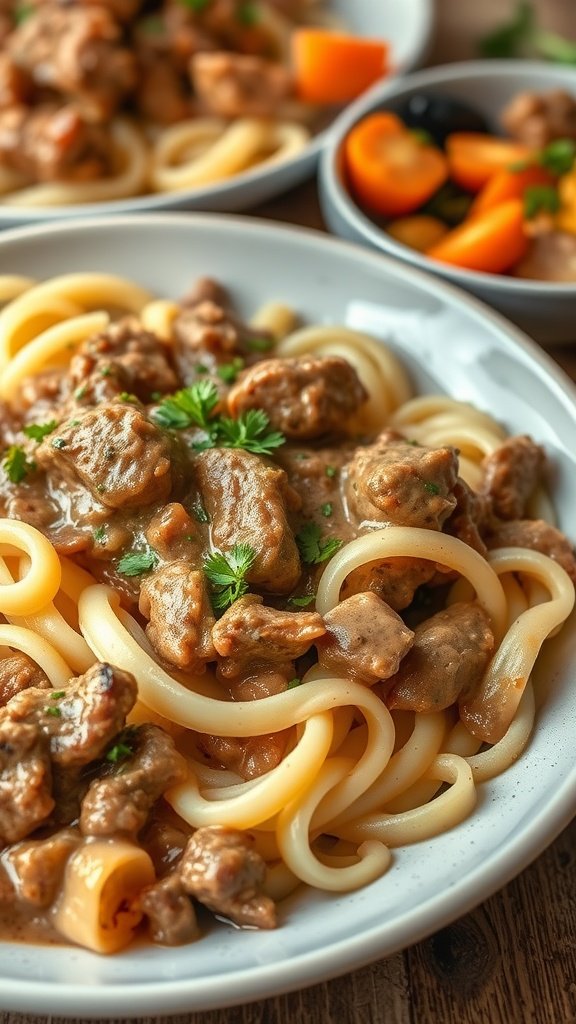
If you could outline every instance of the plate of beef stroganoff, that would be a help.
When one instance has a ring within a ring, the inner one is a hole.
[[[338,111],[377,80],[417,67],[429,44],[433,21],[432,0],[358,0],[353,4],[335,0],[137,0],[114,0],[102,6],[53,0],[34,0],[0,16],[5,97],[0,125],[0,223],[4,225],[98,213],[177,208],[241,210],[288,190],[312,172],[328,129]]]
[[[220,217],[164,215],[21,229],[0,239],[1,466],[0,659],[3,806],[0,984],[6,1009],[107,1016],[221,1007],[310,984],[396,951],[462,914],[522,869],[566,825],[574,810],[575,782],[570,732],[574,714],[572,609],[574,564],[570,517],[575,498],[576,403],[570,383],[529,340],[469,297],[376,255],[306,232]]]

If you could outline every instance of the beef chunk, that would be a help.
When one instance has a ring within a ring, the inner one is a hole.
[[[510,437],[483,461],[484,478],[481,492],[490,498],[494,514],[498,517],[506,520],[522,518],[525,514],[527,502],[540,480],[546,461],[544,450],[527,436]]]
[[[285,473],[260,457],[239,449],[210,449],[199,454],[195,462],[199,486],[211,524],[211,536],[214,547],[225,553],[240,541],[249,544],[257,554],[254,565],[247,575],[247,581],[271,593],[289,593],[297,584],[300,574],[300,562],[297,546],[287,518],[288,508],[299,508],[299,498],[289,486]]]
[[[0,110],[26,105],[30,99],[32,90],[32,84],[28,75],[15,65],[7,53],[3,50],[0,54]],[[2,41],[0,27],[0,46]]]
[[[265,877],[265,863],[257,852],[251,848],[250,837],[241,831],[219,826],[209,826],[198,829],[189,841],[179,868],[179,873],[185,890],[215,913],[229,919],[240,926],[263,928],[273,928],[276,924],[275,904],[271,899],[262,894],[262,888]]]
[[[430,448],[411,444],[391,432],[385,432],[374,444],[358,448],[348,467],[348,495],[350,506],[360,520],[392,523],[396,525],[441,530],[445,521],[457,506],[453,493],[458,474],[458,462],[455,450],[451,448]]]
[[[267,117],[276,114],[278,105],[289,96],[292,88],[291,76],[284,66],[256,56],[224,52],[198,53],[191,60],[190,71],[194,92],[207,112],[227,118],[248,117]]]
[[[489,550],[502,547],[519,547],[538,551],[550,557],[564,568],[572,580],[576,585],[576,552],[573,545],[561,531],[541,520],[514,520],[498,524],[485,539]]]
[[[215,622],[203,572],[191,568],[188,562],[181,559],[163,567],[144,580],[140,593],[139,610],[149,621],[145,631],[158,654],[171,665],[186,670],[203,672],[207,662],[215,658],[215,650],[212,641],[212,628]]]
[[[194,522],[181,504],[176,501],[161,508],[152,518],[146,530],[146,538],[150,546],[166,561],[171,561],[184,558],[191,559],[197,550],[198,524]]]
[[[96,404],[114,394],[125,392],[135,395],[144,402],[151,402],[152,394],[174,392],[180,383],[170,363],[167,348],[157,336],[143,329],[135,318],[128,317],[107,327],[105,331],[87,340],[80,348],[71,361],[69,371],[71,382],[80,398],[91,400]]]
[[[202,753],[210,758],[219,765],[236,773],[245,779],[257,778],[277,767],[285,755],[289,730],[247,738],[230,738],[211,735],[198,734],[197,744]]]
[[[145,889],[140,895],[140,908],[147,917],[151,937],[154,942],[168,946],[174,946],[188,943],[199,937],[199,931],[192,902],[184,890],[179,874],[175,872]]]
[[[400,665],[398,673],[388,681],[386,702],[390,708],[426,712],[442,710],[473,691],[482,678],[494,648],[494,639],[486,613],[478,604],[458,603],[447,608],[421,623],[416,629],[412,648]]]
[[[371,685],[396,673],[401,661],[412,646],[414,635],[405,625],[400,617],[373,592],[356,594],[342,602],[324,616],[327,634],[317,645],[321,664],[337,675],[358,680]]]
[[[16,652],[0,660],[0,707],[6,705],[11,698],[21,691],[31,687],[39,689],[47,689],[51,687],[47,676],[39,666],[24,654],[20,652]]]
[[[72,680],[62,696],[50,695],[45,690],[27,689],[16,695],[0,713],[3,719],[13,723],[26,723],[38,728],[49,741],[50,755],[54,764],[63,767],[84,765],[99,757],[124,724],[126,716],[135,702],[137,694],[136,681],[131,674],[102,663],[96,663],[87,672]]]
[[[545,147],[551,142],[558,139],[576,139],[576,100],[573,95],[563,90],[555,90],[541,95],[528,92],[517,94],[504,109],[501,120],[506,132],[513,138],[532,148],[541,149]]]
[[[177,357],[184,370],[191,360],[200,361],[206,355],[229,358],[239,352],[240,332],[237,323],[223,306],[210,298],[200,298],[199,302],[186,305],[174,320],[173,325]]]
[[[77,831],[69,829],[58,832],[46,839],[20,843],[9,852],[8,859],[16,885],[19,898],[36,907],[47,907],[52,904],[59,890],[67,860],[80,843],[80,837]]]
[[[38,447],[36,455],[38,465],[46,469],[49,476],[69,477],[82,483],[99,503],[110,508],[139,509],[144,505],[167,500],[172,484],[170,442],[161,430],[148,421],[141,410],[132,405],[118,402],[102,405],[59,427],[57,432],[45,438]]]
[[[262,361],[245,371],[228,396],[228,403],[231,414],[236,417],[249,409],[259,408],[265,411],[274,427],[284,433],[286,437],[300,440],[317,438],[330,433],[341,433],[348,419],[366,400],[367,394],[354,369],[346,360],[338,357],[305,356],[292,359],[273,359]]]
[[[341,594],[343,599],[369,591],[374,593],[395,611],[401,611],[410,605],[418,588],[432,579],[440,567],[425,559],[405,557],[393,557],[388,559],[369,562],[350,573],[344,583]]]
[[[91,121],[106,121],[116,108],[120,101],[135,84],[136,76],[135,60],[129,50],[123,46],[120,28],[110,13],[101,5],[63,7],[48,0],[16,28],[9,39],[8,50],[15,64],[29,74],[39,88],[52,90],[72,98],[77,106]]]
[[[456,537],[486,557],[486,548],[482,537],[491,519],[490,501],[484,496],[476,493],[459,477],[453,491],[456,501],[456,507],[445,523],[443,528],[444,532]]]
[[[168,788],[184,781],[187,773],[184,758],[176,751],[172,739],[158,727],[151,725],[143,725],[135,731],[133,743],[134,754],[110,774],[97,779],[92,782],[82,804],[80,827],[84,835],[108,836],[121,832],[135,836],[145,824],[152,806]]]
[[[54,803],[51,792],[51,775],[48,742],[36,725],[12,721],[4,711],[0,714],[0,844],[17,842],[24,838],[42,824],[51,813]]]
[[[291,662],[305,654],[316,639],[325,633],[325,627],[321,616],[315,612],[293,612],[277,610],[263,605],[262,598],[252,595],[247,595],[234,603],[216,624],[211,632],[217,653],[227,660],[222,670],[225,676],[233,677],[244,673],[248,665],[261,663]]]
[[[109,163],[108,144],[101,127],[88,124],[74,107],[43,103],[32,109],[23,105],[6,108],[0,112],[0,159],[2,163],[32,180],[41,182],[60,181],[87,181],[99,178],[108,171]]]

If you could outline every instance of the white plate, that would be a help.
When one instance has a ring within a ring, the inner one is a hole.
[[[0,204],[0,227],[76,217],[124,213],[182,209],[233,212],[244,210],[287,191],[312,175],[328,131],[324,131],[314,137],[300,155],[274,166],[258,168],[203,188],[171,193],[157,193],[121,200],[63,207],[23,208]],[[402,74],[420,65],[430,43],[433,27],[433,0],[330,0],[328,8],[356,34],[386,40],[390,43],[394,74]]]
[[[304,986],[353,969],[414,942],[470,909],[527,865],[569,822],[576,800],[573,724],[576,718],[576,632],[568,627],[549,645],[537,672],[545,696],[532,742],[520,761],[501,777],[483,786],[479,806],[469,820],[444,836],[396,851],[391,872],[368,888],[342,897],[305,891],[282,906],[280,927],[274,932],[240,932],[220,924],[197,944],[173,949],[143,947],[106,959],[78,949],[0,945],[0,1008],[42,1014],[121,1017],[224,1007]],[[228,283],[241,311],[247,314],[271,296],[293,305],[306,320],[345,323],[386,339],[403,356],[419,390],[445,390],[494,413],[511,431],[529,431],[546,446],[554,467],[554,497],[564,529],[574,532],[573,510],[576,505],[576,393],[562,373],[534,344],[476,301],[429,276],[378,255],[319,234],[225,217],[159,215],[21,229],[0,236],[0,273],[23,273],[43,277],[73,270],[108,271],[128,275],[161,295],[180,296],[197,275],[213,275]]]

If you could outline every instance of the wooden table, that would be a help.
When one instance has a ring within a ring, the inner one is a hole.
[[[237,1008],[158,1019],[163,1024],[330,1024],[576,1024],[576,820],[543,855],[518,878],[470,914],[404,952],[340,979],[296,993]],[[438,29],[430,63],[474,56],[476,38],[513,8],[515,0],[438,0]],[[309,183],[253,212],[259,216],[323,229],[314,183]],[[576,35],[576,0],[537,0],[543,23],[550,28]],[[576,380],[576,336],[574,350],[554,350],[552,354]],[[47,1018],[0,1013],[0,1024],[45,1024]],[[63,1024],[62,1018],[50,1018],[53,1024]]]

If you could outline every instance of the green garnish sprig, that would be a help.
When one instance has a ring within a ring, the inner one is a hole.
[[[119,560],[117,564],[118,571],[123,575],[131,577],[138,576],[151,571],[158,565],[159,559],[159,555],[149,546],[142,551],[130,551],[125,553]]]
[[[256,551],[247,543],[241,542],[234,545],[228,553],[215,552],[204,559],[204,572],[211,586],[211,597],[213,608],[218,611],[222,611],[229,607],[247,592],[248,588],[247,575],[254,564],[256,557]]]
[[[576,64],[576,42],[558,34],[541,29],[537,23],[537,17],[533,4],[527,0],[520,0],[511,19],[500,26],[481,40],[479,49],[482,56],[496,58],[525,57],[530,56],[565,64]]]
[[[28,474],[34,472],[37,467],[35,461],[28,458],[23,448],[17,445],[12,445],[7,450],[2,461],[2,467],[6,475],[11,482],[17,484],[21,483]]]
[[[329,559],[341,548],[343,541],[337,538],[323,538],[320,526],[314,523],[306,523],[296,535],[296,540],[302,560],[307,565],[320,564]]]

